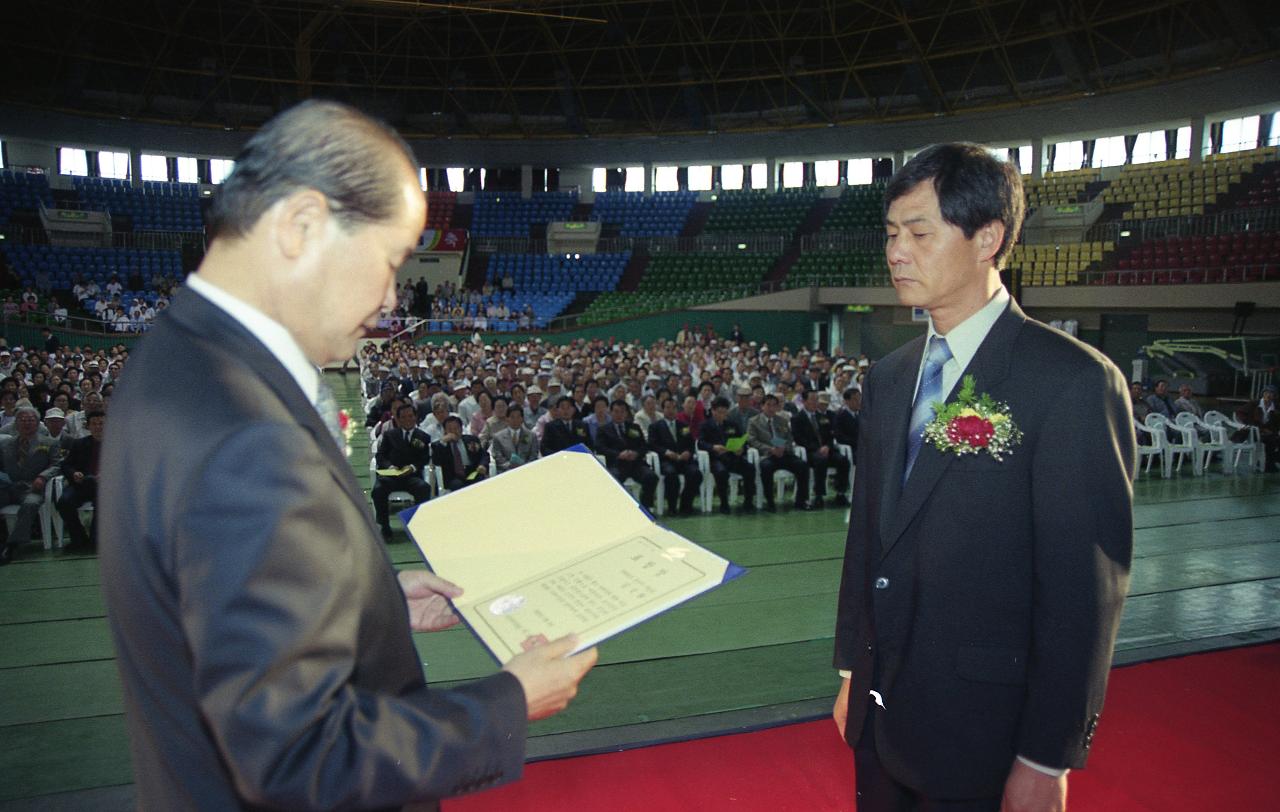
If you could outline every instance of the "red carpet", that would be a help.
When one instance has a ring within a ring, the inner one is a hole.
[[[1276,808],[1274,762],[1280,751],[1280,704],[1273,695],[1280,682],[1280,643],[1150,663],[1119,669],[1112,674],[1106,706],[1088,769],[1071,775],[1069,809],[1135,812],[1180,812]],[[510,786],[447,803],[447,812],[570,810],[584,812],[763,810],[853,810],[852,758],[830,722],[823,720],[745,734],[718,737],[607,754],[536,763],[527,767],[524,780]]]

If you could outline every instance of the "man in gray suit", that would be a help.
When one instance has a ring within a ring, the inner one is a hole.
[[[7,481],[0,484],[0,507],[15,504],[20,505],[12,533],[8,533],[6,524],[0,518],[0,534],[7,534],[7,539],[0,536],[0,566],[10,563],[17,550],[29,541],[35,520],[44,501],[45,486],[49,479],[57,474],[61,448],[54,439],[40,432],[39,412],[31,406],[17,408],[14,422],[15,434],[0,438],[0,464]]]
[[[508,408],[506,420],[507,426],[494,434],[490,449],[490,453],[495,464],[496,470],[500,473],[529,462],[538,457],[538,442],[532,431],[528,428],[524,420],[524,407],[513,402]]]
[[[210,245],[200,267],[135,352],[112,405],[113,430],[104,443],[99,501],[102,583],[121,676],[140,809],[297,809],[434,807],[439,799],[513,780],[522,770],[526,722],[563,709],[594,660],[594,649],[568,658],[576,642],[568,637],[533,649],[488,678],[449,690],[429,690],[410,631],[439,629],[456,622],[447,602],[462,590],[422,570],[396,573],[382,547],[366,500],[344,455],[334,399],[316,367],[349,358],[383,309],[393,308],[396,272],[418,242],[426,212],[412,153],[392,130],[341,104],[308,101],[275,118],[250,139],[209,212]]]
[[[770,394],[763,399],[762,406],[763,412],[751,418],[748,424],[748,445],[756,449],[759,455],[759,467],[767,511],[776,511],[774,480],[777,470],[789,471],[796,479],[795,509],[808,510],[809,466],[796,455],[790,419],[780,412],[780,401],[776,395]]]

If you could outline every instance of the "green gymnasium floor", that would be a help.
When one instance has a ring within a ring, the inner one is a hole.
[[[724,517],[717,514],[665,521],[674,530],[751,569],[748,575],[602,645],[600,661],[568,711],[532,726],[529,752],[535,758],[742,729],[825,714],[837,682],[830,666],[834,608],[845,529],[842,509],[814,513]],[[45,553],[33,545],[12,565],[0,570],[0,809],[132,809],[131,780],[121,701],[94,558]],[[1280,637],[1280,475],[1192,476],[1186,467],[1177,480],[1141,479],[1137,485],[1135,565],[1115,660],[1120,664]],[[417,637],[430,681],[443,686],[487,674],[496,666],[465,629]],[[389,550],[398,567],[419,564],[415,549],[399,534]],[[355,407],[357,377],[329,377],[343,406]],[[358,432],[351,461],[368,489],[367,444]]]

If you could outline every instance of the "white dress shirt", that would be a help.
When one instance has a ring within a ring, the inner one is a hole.
[[[319,381],[319,373],[316,367],[311,363],[293,337],[285,327],[259,310],[224,290],[201,278],[198,273],[192,273],[186,281],[190,288],[238,322],[265,346],[268,350],[286,369],[295,380],[303,393],[314,406],[317,400]]]
[[[1002,285],[985,306],[955,327],[944,336],[952,356],[943,366],[941,384],[942,400],[947,399],[994,324],[1007,308],[1011,297]],[[926,340],[926,350],[922,355],[917,374],[916,384],[912,391],[917,392],[928,345]],[[927,339],[939,336],[930,318]]]

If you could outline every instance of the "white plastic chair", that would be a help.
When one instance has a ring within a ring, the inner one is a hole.
[[[1135,480],[1139,473],[1149,473],[1152,461],[1159,458],[1161,476],[1165,478],[1169,477],[1168,460],[1165,451],[1167,441],[1165,432],[1154,430],[1134,419],[1135,430],[1140,434],[1145,434],[1151,439],[1147,445],[1138,444],[1139,468],[1135,470]],[[1144,456],[1146,459],[1145,466],[1141,463]]]
[[[1179,472],[1184,456],[1191,456],[1194,469],[1197,459],[1195,452],[1196,433],[1194,429],[1176,424],[1156,412],[1147,415],[1145,422],[1150,429],[1165,433],[1165,444],[1164,448],[1166,477]],[[1170,433],[1178,436],[1176,440],[1170,437]]]
[[[775,504],[784,503],[787,486],[791,487],[793,500],[795,499],[798,486],[796,478],[790,471],[779,469],[774,472]],[[764,493],[763,477],[760,468],[761,458],[757,451],[757,457],[755,461],[756,477],[756,506],[759,507],[767,498]],[[797,445],[794,450],[795,455],[807,465],[807,449]],[[810,482],[810,493],[804,495],[807,502],[812,500],[813,483]]]
[[[375,437],[371,439],[369,455],[369,463],[371,483],[376,484],[378,478],[376,457],[381,437]],[[389,507],[392,502],[404,502],[411,506],[416,502],[413,494],[407,491],[397,490],[389,493],[388,498]],[[422,473],[424,481],[431,485],[433,481],[432,474],[428,471]],[[429,465],[428,469],[434,467]],[[437,489],[436,493],[441,492]]]
[[[65,541],[64,535],[65,525],[61,515],[56,511],[56,502],[61,496],[65,487],[65,476],[54,476],[46,486],[45,504],[42,508],[42,527],[45,531],[45,549],[50,549],[50,537],[49,528],[44,525],[45,520],[44,507],[48,505],[49,524],[52,529],[52,536],[59,549],[63,548]],[[94,510],[94,503],[90,502],[81,505],[78,510],[79,515],[92,514]]]
[[[1262,472],[1265,464],[1259,430],[1257,426],[1249,426],[1234,420],[1219,411],[1212,410],[1205,413],[1204,422],[1211,427],[1221,427],[1225,431],[1228,450],[1233,453],[1232,468],[1233,472],[1237,470],[1244,455],[1249,454],[1249,469]],[[1247,428],[1245,439],[1238,442],[1230,440],[1231,434]]]
[[[707,513],[712,512],[715,493],[715,480],[710,469],[710,453],[704,450],[697,450],[697,457],[699,468],[702,475],[701,494],[702,512]],[[731,505],[736,501],[738,493],[738,485],[742,478],[740,474],[730,473],[728,480],[729,488],[728,499]],[[746,451],[746,458],[756,471],[757,478],[759,455],[755,449],[749,448]],[[759,508],[760,491],[757,487],[754,503],[755,507]]]
[[[1190,412],[1181,412],[1175,418],[1175,424],[1192,429],[1192,439],[1195,450],[1194,468],[1197,474],[1202,475],[1206,472],[1214,454],[1220,454],[1222,467],[1225,473],[1227,468],[1228,443],[1226,429],[1220,426],[1211,427]],[[1201,434],[1208,435],[1207,441]]]

